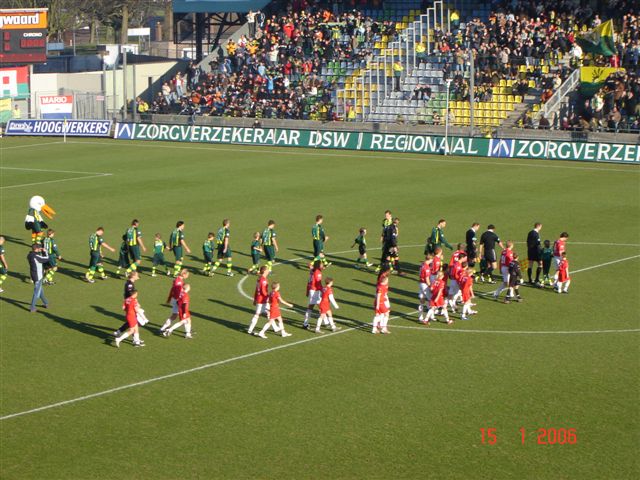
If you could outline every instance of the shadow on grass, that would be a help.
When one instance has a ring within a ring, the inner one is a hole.
[[[1,297],[0,298],[1,300],[18,308],[23,310],[30,311],[30,302],[22,301],[3,296]]]
[[[213,322],[230,329],[236,331],[241,332],[245,331],[248,325],[249,321],[245,324],[240,323],[225,319],[215,317],[198,312],[191,311],[191,317],[209,321]],[[210,301],[224,305],[229,305],[222,302],[217,302],[211,299]],[[253,311],[250,312],[253,313]]]

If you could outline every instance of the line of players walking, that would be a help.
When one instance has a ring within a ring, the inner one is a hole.
[[[493,272],[499,267],[502,281],[492,296],[497,300],[506,291],[505,303],[523,301],[518,287],[523,282],[521,264],[527,263],[528,283],[541,287],[552,284],[558,293],[568,293],[570,281],[566,247],[567,233],[563,232],[551,247],[550,240],[540,240],[541,223],[536,223],[527,236],[527,262],[521,261],[512,241],[502,242],[491,223],[478,240],[479,223],[473,223],[466,233],[466,242],[458,244],[448,263],[444,262],[443,248],[454,250],[445,237],[446,220],[442,219],[433,228],[425,247],[425,259],[419,269],[419,321],[427,325],[441,315],[447,324],[454,323],[448,312],[457,313],[458,305],[462,307],[460,319],[465,320],[476,313],[473,286],[475,281],[495,284]],[[250,248],[252,260],[248,273],[258,275],[254,296],[255,311],[247,331],[253,335],[261,315],[268,317],[265,326],[254,334],[266,339],[269,328],[284,337],[291,335],[285,329],[279,304],[295,308],[281,296],[279,282],[273,282],[269,291],[267,278],[275,261],[278,246],[274,220],[270,220],[262,233],[255,232]],[[178,221],[170,236],[168,246],[157,233],[153,245],[152,276],[156,276],[160,267],[175,278],[167,301],[172,307],[172,313],[159,331],[168,337],[177,328],[184,327],[186,338],[192,338],[189,305],[190,285],[184,283],[190,273],[184,266],[184,252],[192,253],[185,240],[184,221]],[[333,311],[339,308],[334,296],[332,278],[323,278],[323,271],[332,264],[325,257],[324,246],[328,238],[323,226],[323,215],[318,215],[312,228],[313,254],[307,288],[308,303],[304,315],[303,329],[311,328],[312,317],[316,316],[314,332],[321,333],[323,326],[334,331],[340,330],[333,318]],[[123,308],[127,322],[114,333],[117,347],[127,336],[133,336],[133,344],[142,347],[138,327],[148,321],[137,299],[135,283],[139,277],[137,271],[141,263],[141,252],[147,252],[139,222],[135,218],[122,236],[116,276],[124,270],[128,278],[125,287]],[[398,239],[400,220],[387,210],[382,223],[380,264],[375,269],[377,276],[372,333],[389,333],[389,278],[391,274],[405,275],[400,260]],[[230,220],[225,218],[217,233],[210,232],[203,244],[203,274],[212,276],[221,264],[226,262],[226,275],[233,276],[232,252],[230,246]],[[104,270],[102,247],[114,253],[114,248],[104,241],[104,229],[100,226],[89,238],[90,262],[84,279],[92,284],[96,275],[101,279],[108,278]],[[49,256],[46,277],[52,284],[58,258],[62,259],[54,239],[55,232],[49,228],[45,242],[45,249]],[[364,269],[372,267],[367,255],[366,228],[360,228],[353,244],[358,246],[358,255],[354,267]],[[4,238],[0,237],[0,285],[6,276],[7,266],[3,248]],[[164,257],[165,250],[171,250],[176,258],[171,269]],[[557,268],[552,283],[550,273],[552,260]],[[499,263],[496,253],[496,246],[502,248]],[[265,258],[265,264],[260,266],[260,257]]]

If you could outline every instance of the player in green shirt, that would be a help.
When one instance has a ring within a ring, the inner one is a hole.
[[[447,241],[444,235],[444,231],[443,231],[446,226],[446,220],[440,219],[438,223],[432,230],[431,234],[428,238],[424,253],[426,254],[429,253],[434,254],[435,248],[440,247],[441,249],[443,244],[444,245],[451,250],[453,250],[453,248]]]
[[[0,235],[0,294],[4,291],[1,287],[4,281],[6,280],[8,272],[8,265],[6,261],[4,245],[5,241],[5,237]]]
[[[269,220],[267,227],[262,233],[261,242],[264,252],[265,259],[267,260],[266,265],[269,270],[271,270],[275,259],[275,255],[278,251],[278,245],[276,237],[275,226],[275,220]]]
[[[166,271],[166,275],[170,275],[170,270],[167,266],[165,261],[164,252],[167,248],[166,243],[162,239],[160,233],[156,233],[154,240],[154,255],[152,261],[152,277],[156,277],[156,270],[159,265],[164,266]]]
[[[542,250],[541,255],[543,267],[543,278],[542,285],[551,285],[552,283],[549,274],[552,261],[553,257],[553,250],[550,240],[545,240],[543,244],[544,246]]]
[[[329,238],[325,233],[323,225],[323,215],[316,215],[316,222],[312,228],[311,232],[313,240],[313,259],[310,264],[310,268],[312,267],[315,261],[321,261],[325,268],[331,264],[326,259],[324,252],[324,244]]]
[[[130,263],[129,260],[129,251],[127,243],[127,237],[126,233],[122,235],[122,241],[119,250],[118,262],[116,272],[116,276],[120,275],[122,269],[128,269]]]
[[[90,283],[95,283],[94,277],[96,270],[97,270],[103,280],[107,278],[106,274],[105,274],[103,265],[102,248],[103,246],[113,253],[116,250],[106,243],[103,238],[104,231],[103,227],[98,227],[94,233],[90,235],[89,239],[90,255],[90,263],[89,268],[85,276],[86,281]]]
[[[215,236],[213,232],[209,232],[207,238],[203,243],[203,247],[204,265],[202,272],[205,275],[213,276],[213,273],[211,269],[213,262],[213,252],[214,248]]]
[[[126,232],[126,239],[129,256],[131,260],[131,263],[126,271],[127,276],[132,271],[137,270],[141,263],[141,258],[140,247],[142,247],[142,251],[146,253],[146,249],[142,237],[142,233],[139,227],[139,221],[135,218]]]
[[[175,258],[175,262],[173,276],[177,277],[183,265],[184,249],[190,254],[191,252],[184,239],[184,222],[179,220],[176,224],[176,228],[172,231],[170,237],[169,248],[173,251]]]
[[[212,273],[218,268],[222,260],[226,258],[227,272],[227,276],[233,276],[232,267],[232,252],[230,248],[230,223],[229,219],[223,219],[222,226],[218,231],[216,236],[217,254],[217,259],[212,269]]]
[[[263,251],[261,245],[260,239],[261,237],[260,232],[255,232],[253,236],[253,240],[251,244],[251,249],[252,267],[248,270],[248,274],[256,273],[257,274],[259,267],[260,258]]]
[[[56,232],[52,229],[47,229],[47,235],[43,242],[43,246],[49,257],[49,261],[46,266],[47,272],[45,276],[44,283],[50,285],[54,285],[53,279],[54,275],[58,268],[57,261],[63,259],[59,252],[57,244],[54,238]]]
[[[358,247],[359,256],[356,260],[356,262],[354,265],[355,268],[360,268],[360,264],[363,263],[365,268],[373,266],[373,264],[368,262],[367,256],[366,245],[366,230],[363,226],[359,231],[359,233],[351,247],[352,248],[357,245]]]

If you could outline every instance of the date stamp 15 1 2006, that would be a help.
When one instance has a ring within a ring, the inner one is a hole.
[[[537,439],[535,444],[540,445],[575,445],[578,441],[578,436],[575,428],[555,428],[551,427],[547,428],[542,427],[535,429]],[[481,438],[481,444],[494,445],[498,443],[498,433],[496,428],[487,427],[485,428],[480,428]],[[522,426],[519,430],[520,434],[520,441],[523,446],[528,442],[532,440],[528,437],[526,429]]]

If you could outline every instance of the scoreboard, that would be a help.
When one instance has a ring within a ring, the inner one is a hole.
[[[0,14],[0,63],[10,64],[46,62],[47,29],[48,23],[48,9],[1,9]]]

